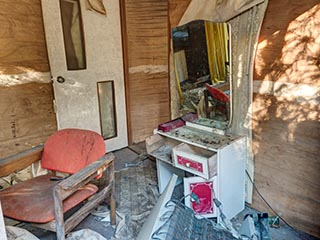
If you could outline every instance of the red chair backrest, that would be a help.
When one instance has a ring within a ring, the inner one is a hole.
[[[64,129],[58,131],[48,138],[44,146],[44,150],[42,156],[41,162],[41,166],[46,169],[56,171],[68,173],[72,174],[78,171],[103,156],[106,152],[105,144],[103,138],[97,133],[89,130],[75,129]]]

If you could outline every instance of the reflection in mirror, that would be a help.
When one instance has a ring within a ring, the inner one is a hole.
[[[173,52],[175,76],[177,83],[180,100],[180,112],[183,114],[189,112],[197,112],[200,118],[199,123],[222,129],[227,129],[231,118],[230,83],[230,54],[229,25],[226,23],[216,23],[200,20],[196,20],[181,26],[174,28],[172,32]]]

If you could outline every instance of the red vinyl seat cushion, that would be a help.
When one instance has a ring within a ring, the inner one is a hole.
[[[54,219],[54,212],[53,189],[60,181],[51,181],[50,178],[53,175],[44,175],[22,182],[18,183],[7,189],[0,192],[0,199],[4,215],[11,218],[22,221],[38,223],[46,223]],[[69,210],[98,191],[98,187],[92,184],[88,184],[63,201],[63,211],[65,212]]]

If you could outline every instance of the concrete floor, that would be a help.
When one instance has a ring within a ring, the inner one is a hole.
[[[144,154],[145,151],[143,142],[142,143],[114,152],[116,157],[115,168],[116,174],[120,172],[122,173],[121,177],[116,178],[116,184],[118,187],[116,192],[117,210],[128,216],[135,216],[136,219],[140,215],[140,219],[127,222],[130,226],[124,231],[120,232],[115,238],[115,233],[116,229],[109,224],[109,222],[103,222],[102,219],[96,216],[90,215],[82,222],[77,227],[74,231],[89,228],[99,233],[107,239],[118,239],[129,240],[134,239],[140,229],[150,210],[156,201],[157,193],[154,192],[156,188],[156,176],[156,170],[155,161],[148,159],[146,154]],[[318,239],[301,232],[294,230],[287,226],[281,223],[279,228],[270,228],[270,233],[271,239],[278,240],[315,240]],[[39,238],[45,240],[55,240],[55,234],[47,231],[39,230],[29,226],[21,225],[23,227],[27,229]],[[253,213],[256,211],[246,206],[246,209],[242,212],[233,220],[235,227],[239,227],[244,216],[248,213]],[[130,191],[128,199],[131,207],[123,211],[124,204],[128,204],[128,202],[124,202],[125,195],[123,191]],[[133,195],[140,190],[149,192],[142,197]],[[147,195],[152,195],[148,200],[148,204],[139,204]],[[135,205],[133,204],[134,200],[130,200],[133,197],[139,198]],[[146,170],[140,174],[139,172],[142,167]],[[133,213],[137,208],[141,208],[137,213]],[[142,186],[137,185],[142,184],[146,182],[148,183]],[[146,178],[152,178],[150,181]],[[129,185],[125,182],[132,183]],[[118,189],[120,185],[122,188]],[[120,183],[119,181],[125,181]]]

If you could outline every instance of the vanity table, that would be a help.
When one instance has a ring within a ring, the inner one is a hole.
[[[156,158],[159,192],[163,193],[173,174],[178,175],[178,183],[183,182],[184,190],[184,204],[193,209],[196,215],[208,218],[216,218],[217,222],[221,222],[219,210],[223,208],[223,213],[229,220],[244,209],[245,199],[245,174],[246,152],[246,138],[226,133],[233,119],[232,108],[232,83],[231,74],[232,70],[230,48],[231,44],[230,25],[226,23],[217,23],[201,20],[195,20],[172,29],[172,52],[174,67],[174,75],[179,95],[179,113],[182,117],[159,125],[152,136],[146,139],[146,147],[149,154]],[[218,208],[214,202],[218,203]]]
[[[221,134],[216,133],[215,129],[203,126],[186,121],[185,125],[177,127],[168,131],[155,130],[153,135],[146,139],[147,152],[152,156],[156,158],[159,192],[163,192],[173,174],[178,175],[181,183],[183,180],[184,188],[185,204],[193,209],[197,215],[210,218],[215,216],[220,223],[221,220],[219,214],[218,209],[213,202],[214,197],[222,203],[223,212],[229,220],[244,209],[245,195],[245,165],[246,153],[245,138],[240,136]]]

